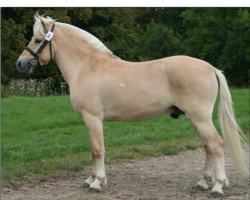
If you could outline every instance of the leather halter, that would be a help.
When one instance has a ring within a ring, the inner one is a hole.
[[[47,31],[46,27],[43,21],[41,21],[42,25],[43,25],[44,31],[46,34],[45,38],[42,44],[36,52],[35,52],[27,46],[28,47],[25,47],[26,50],[30,52],[33,56],[33,58],[30,58],[30,64],[34,66],[38,64],[41,66],[40,62],[39,61],[39,57],[41,53],[47,44],[49,43],[50,51],[50,61],[52,58],[52,50],[51,41],[53,37],[53,33],[55,26],[55,21],[53,24],[50,31]]]

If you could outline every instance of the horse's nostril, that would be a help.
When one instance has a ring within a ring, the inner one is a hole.
[[[22,62],[18,61],[17,66],[20,67],[21,67],[21,63]]]

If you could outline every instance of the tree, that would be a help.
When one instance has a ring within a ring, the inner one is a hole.
[[[18,57],[22,50],[22,49],[27,41],[24,36],[25,36],[26,32],[25,25],[17,24],[16,24],[14,20],[10,19],[2,19],[1,24],[2,22],[2,38],[1,57],[2,61],[1,74],[1,79],[2,83],[6,83],[8,82],[10,77],[20,77],[20,73],[17,73],[15,66],[16,65],[16,61]]]
[[[249,47],[250,41],[250,14],[249,10],[245,9],[239,9],[236,17],[232,19],[232,30],[228,33],[228,37],[222,54],[219,60],[219,66],[227,72],[227,77],[230,81],[230,82],[235,84],[239,86],[246,86],[249,84],[250,66],[250,45]]]
[[[156,23],[152,20],[147,26],[146,30],[143,34],[141,38],[138,46],[136,50],[137,55],[140,61],[141,60],[149,60],[166,57],[166,56],[170,56],[181,53],[180,52],[180,40],[178,36],[174,34],[174,31],[166,26],[162,24]]]
[[[174,31],[175,34],[179,34],[182,35],[184,31],[182,24],[181,12],[182,14],[187,8],[164,8],[158,7],[160,8],[154,7],[156,8],[139,8],[137,9],[138,15],[136,19],[137,23],[145,30],[147,26],[152,20],[156,23],[162,24],[167,26]]]

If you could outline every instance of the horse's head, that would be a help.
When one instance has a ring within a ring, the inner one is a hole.
[[[18,71],[26,73],[31,74],[38,65],[42,65],[46,64],[52,59],[53,59],[55,52],[55,45],[53,41],[53,33],[55,25],[55,21],[52,19],[48,17],[45,18],[37,14],[35,16],[35,22],[33,28],[33,36],[27,47],[25,49],[21,54],[17,61],[16,66],[16,67]]]

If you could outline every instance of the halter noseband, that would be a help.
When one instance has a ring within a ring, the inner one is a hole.
[[[52,50],[51,41],[53,37],[53,32],[55,27],[55,23],[53,23],[53,24],[50,31],[47,31],[46,27],[43,21],[41,21],[42,25],[43,25],[44,31],[46,34],[45,38],[42,44],[36,52],[35,52],[27,46],[28,47],[25,47],[26,50],[30,52],[33,56],[33,58],[30,58],[30,64],[34,66],[38,64],[41,65],[39,61],[39,57],[41,53],[47,44],[49,43],[50,51],[50,61],[52,58]]]

